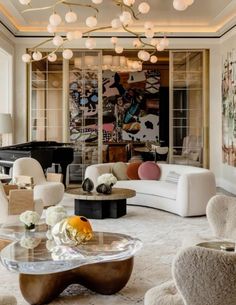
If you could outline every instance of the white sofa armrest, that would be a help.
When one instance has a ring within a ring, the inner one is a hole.
[[[85,174],[85,178],[90,178],[93,182],[95,187],[95,189],[98,184],[97,182],[97,178],[101,175],[107,173],[111,173],[112,169],[112,167],[114,163],[100,163],[102,164],[97,164],[91,165],[86,168]]]
[[[215,177],[213,173],[209,171],[194,173],[185,173],[181,175],[178,183],[177,190],[176,203],[178,206],[178,214],[184,217],[188,216],[192,216],[205,215],[206,213],[206,207],[209,200],[212,197],[216,194],[216,188]]]

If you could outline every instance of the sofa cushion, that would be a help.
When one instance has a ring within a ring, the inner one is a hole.
[[[157,180],[160,178],[160,174],[161,174],[159,166],[154,162],[152,161],[147,161],[145,162],[144,162],[139,166],[138,171],[139,178],[143,180]]]
[[[170,171],[167,175],[165,181],[171,183],[175,183],[177,184],[179,180],[180,176],[180,174],[174,171]]]
[[[128,180],[124,181],[118,181],[115,185],[115,187],[123,188],[127,188],[135,190],[137,194],[144,194],[166,198],[173,199],[171,200],[176,200],[177,186],[177,184],[165,182],[166,181],[144,180]]]
[[[127,171],[127,169],[128,165],[126,163],[122,162],[117,162],[115,163],[114,163],[112,167],[112,171],[113,175],[118,179],[116,180],[128,180]]]
[[[127,170],[127,175],[129,179],[134,180],[138,180],[140,179],[138,173],[138,169],[141,164],[141,162],[133,162],[129,164],[128,163]]]

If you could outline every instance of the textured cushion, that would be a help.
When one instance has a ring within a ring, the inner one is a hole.
[[[133,162],[129,164],[128,163],[127,170],[127,175],[129,179],[134,180],[138,180],[140,179],[138,173],[138,169],[141,164],[141,162]]]
[[[174,171],[170,171],[167,175],[165,180],[166,182],[175,183],[177,184],[179,180],[180,176],[180,174]]]
[[[146,161],[139,166],[138,171],[139,178],[142,180],[158,180],[160,177],[161,172],[159,166],[154,162],[150,161]]]
[[[112,168],[112,172],[113,174],[117,179],[118,180],[127,180],[128,178],[127,173],[127,169],[128,165],[126,163],[122,162],[118,162],[114,163],[114,164]]]

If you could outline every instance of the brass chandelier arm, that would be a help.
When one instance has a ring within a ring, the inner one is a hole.
[[[62,4],[62,5],[75,6],[85,7],[90,8],[96,11],[96,13],[99,13],[99,11],[95,6],[87,4],[78,3],[68,2],[64,0],[58,0],[57,2],[50,6],[41,7],[35,8],[29,8],[22,11],[22,13],[30,12],[35,11],[47,10],[52,9],[54,10],[56,6]]]
[[[137,37],[135,38],[139,38],[138,39],[143,45],[144,46],[150,47],[155,50],[156,49],[155,46],[154,46],[151,44],[147,43],[144,41],[143,40],[138,33],[136,33],[132,31],[125,26],[124,25],[122,26],[125,31],[135,36]]]
[[[129,6],[124,4],[122,1],[117,0],[113,0],[117,6],[121,7],[122,11],[124,6],[126,8],[131,12],[131,13],[133,17],[135,20],[139,20],[140,19],[136,16],[139,14],[135,14],[134,9],[133,11],[132,7]]]

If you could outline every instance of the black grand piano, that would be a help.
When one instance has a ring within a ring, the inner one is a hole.
[[[30,142],[8,146],[0,147],[0,164],[4,169],[5,174],[9,174],[10,167],[12,167],[14,161],[19,158],[26,157],[30,157],[34,158],[39,161],[44,171],[55,163],[56,173],[58,169],[58,163],[61,167],[61,169],[63,176],[63,182],[65,185],[66,177],[66,170],[68,165],[73,162],[73,148],[67,144],[54,141],[33,141]]]

